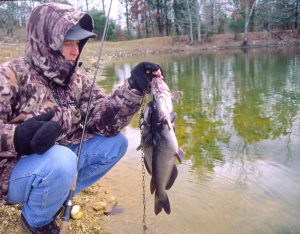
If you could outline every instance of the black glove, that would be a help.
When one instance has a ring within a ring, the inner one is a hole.
[[[54,113],[55,112],[52,111],[36,116],[25,121],[16,127],[14,135],[14,142],[15,150],[21,155],[26,155],[30,154],[35,153],[41,154],[45,152],[54,145],[56,140],[59,135],[61,130],[61,126],[57,123],[50,120],[54,117]]]
[[[141,62],[132,69],[130,79],[129,77],[128,82],[131,88],[136,89],[141,92],[144,93],[148,91],[149,85],[149,84],[154,76],[154,75],[151,73],[160,69],[160,66],[156,64],[149,62]]]

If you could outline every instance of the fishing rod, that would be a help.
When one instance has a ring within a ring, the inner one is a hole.
[[[104,43],[106,39],[108,28],[110,11],[111,11],[112,0],[110,0],[109,10],[108,11],[106,20],[104,30],[101,41],[100,42],[101,44],[96,63],[96,66],[92,83],[90,88],[89,97],[86,114],[84,121],[81,138],[77,152],[77,166],[78,168],[78,163],[80,158],[82,147],[84,136],[84,135],[86,131],[87,122],[89,117],[90,109],[92,98],[92,92],[93,92],[100,65],[100,61],[102,57],[104,48]],[[64,204],[64,212],[62,218],[62,222],[60,226],[60,234],[67,234],[69,226],[69,223],[72,205],[72,201],[74,193],[76,188],[78,175],[78,170],[75,178],[71,186],[68,197]]]

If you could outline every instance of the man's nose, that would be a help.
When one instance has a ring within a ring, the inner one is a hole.
[[[79,52],[78,45],[73,45],[71,48],[71,52],[74,53],[78,53]]]

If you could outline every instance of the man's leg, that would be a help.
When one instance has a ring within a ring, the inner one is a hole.
[[[9,185],[8,202],[12,204],[21,203],[23,207],[22,213],[29,225],[33,227],[40,227],[45,225],[52,221],[55,215],[67,197],[72,183],[75,178],[77,163],[76,154],[79,144],[69,145],[69,148],[63,146],[55,145],[42,155],[33,154],[33,155],[22,157],[18,162],[14,168],[10,180]],[[96,136],[84,142],[81,153],[80,159],[78,163],[78,180],[75,194],[94,183],[109,171],[115,164],[126,152],[128,145],[127,139],[121,134],[113,137],[108,137]]]
[[[127,138],[121,133],[117,135],[110,137],[105,137],[97,135],[83,143],[80,158],[78,164],[78,173],[77,184],[76,188],[75,193],[76,194],[83,189],[93,184],[109,171],[122,157],[125,154],[128,147],[128,143]],[[74,145],[69,145],[70,149],[77,153],[78,148],[78,144]]]
[[[22,157],[17,163],[13,170],[9,183],[8,202],[12,204],[20,203],[23,204],[22,214],[25,218],[28,224],[32,227],[40,227],[50,223],[68,196],[69,190],[74,179],[75,179],[77,158],[75,154],[68,148],[63,146],[55,145],[42,155],[34,154]]]

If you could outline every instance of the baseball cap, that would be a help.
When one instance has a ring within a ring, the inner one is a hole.
[[[96,34],[87,30],[83,29],[79,23],[77,23],[77,24],[70,28],[65,37],[65,39],[70,40],[82,40],[88,38],[92,38],[96,37]]]

